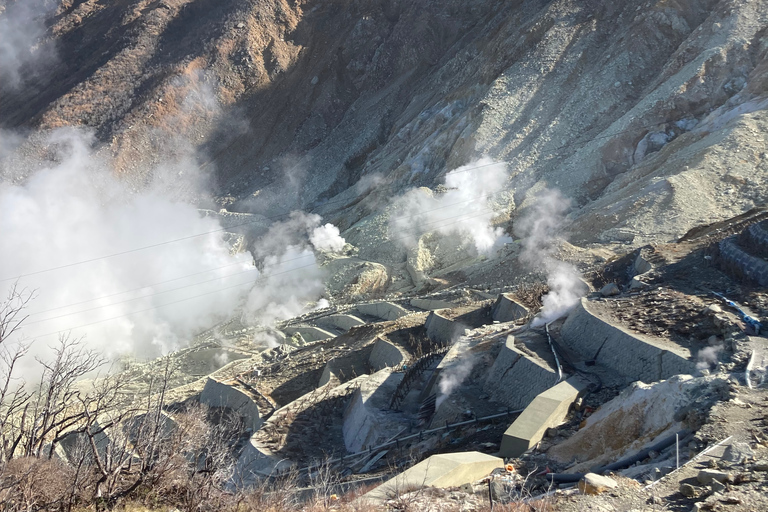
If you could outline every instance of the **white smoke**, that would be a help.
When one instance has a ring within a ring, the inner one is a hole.
[[[57,2],[50,0],[18,0],[5,3],[5,9],[0,14],[0,85],[15,87],[21,86],[23,67],[29,67],[32,73],[55,58],[55,52],[50,48],[43,48],[39,44],[46,31],[45,20],[57,6]]]
[[[310,236],[310,241],[316,250],[334,252],[341,252],[346,242],[344,238],[340,236],[339,228],[330,223],[315,228]]]
[[[457,362],[444,370],[440,375],[440,379],[438,384],[439,392],[436,402],[436,409],[439,409],[440,405],[459,387],[470,374],[477,360],[475,355],[464,352],[461,356],[457,358]]]
[[[537,196],[534,205],[515,224],[515,232],[521,239],[523,250],[520,257],[521,261],[535,270],[545,273],[550,291],[542,298],[543,306],[541,311],[533,321],[532,326],[539,326],[560,318],[573,308],[581,297],[587,293],[586,287],[580,279],[580,274],[573,265],[556,259],[554,255],[557,248],[557,241],[562,238],[562,234],[565,223],[565,215],[570,207],[570,200],[566,198],[557,190],[545,190]]]
[[[258,274],[248,254],[231,255],[216,220],[201,217],[196,208],[168,197],[151,186],[137,193],[130,190],[111,173],[110,162],[95,155],[91,149],[91,140],[81,132],[65,128],[54,133],[49,140],[57,162],[50,162],[19,185],[0,183],[0,231],[4,238],[0,255],[0,295],[5,295],[17,276],[20,287],[36,291],[37,298],[29,306],[22,334],[33,340],[32,355],[44,357],[60,331],[83,338],[88,347],[109,356],[131,354],[144,358],[157,356],[186,344],[195,333],[226,317],[241,301]]]
[[[276,323],[304,313],[312,309],[320,299],[325,290],[324,281],[325,273],[318,265],[312,248],[324,251],[338,251],[344,247],[345,241],[340,235],[337,227],[329,223],[321,226],[321,216],[299,212],[292,212],[287,220],[273,223],[269,230],[254,244],[253,253],[261,265],[262,277],[250,293],[245,308],[245,322],[273,328]]]
[[[699,370],[707,370],[714,364],[718,363],[720,352],[724,349],[723,345],[712,346],[706,347],[700,350],[697,355],[697,361],[696,368]]]
[[[503,230],[492,225],[492,219],[496,216],[494,200],[503,191],[508,178],[507,170],[504,163],[495,163],[487,157],[450,172],[445,177],[445,193],[437,195],[423,189],[412,189],[394,201],[389,228],[390,236],[409,247],[415,246],[421,236],[429,232],[437,232],[443,234],[457,234],[469,237],[479,254],[491,254],[497,246],[512,239],[505,236]]]

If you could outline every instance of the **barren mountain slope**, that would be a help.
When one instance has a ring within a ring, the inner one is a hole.
[[[45,47],[56,47],[55,64],[22,67],[20,84],[3,83],[0,112],[4,128],[47,129],[64,125],[88,125],[116,157],[120,172],[141,177],[160,153],[174,151],[167,134],[199,149],[201,168],[217,177],[220,205],[239,211],[272,212],[299,207],[316,211],[340,226],[346,239],[359,246],[386,235],[386,206],[393,195],[412,186],[436,187],[446,172],[485,155],[508,164],[510,193],[498,212],[512,212],[544,188],[559,188],[575,202],[573,234],[577,243],[637,244],[676,238],[697,224],[730,217],[766,200],[766,110],[768,106],[768,8],[766,1],[704,0],[603,2],[551,1],[295,1],[123,0],[111,2],[63,2],[48,21]],[[377,247],[360,256],[382,263],[403,259]]]

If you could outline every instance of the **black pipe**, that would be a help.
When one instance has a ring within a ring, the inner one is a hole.
[[[682,430],[660,441],[654,445],[638,452],[632,456],[607,465],[597,467],[592,469],[592,472],[599,474],[628,467],[635,463],[644,459],[648,456],[651,451],[655,451],[660,452],[664,449],[674,444],[679,435],[680,440],[691,432],[688,430]]]

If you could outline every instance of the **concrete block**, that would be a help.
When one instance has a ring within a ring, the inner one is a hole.
[[[570,406],[586,388],[588,384],[574,376],[539,394],[524,410],[503,435],[499,454],[505,458],[518,457],[535,445],[542,439],[547,429],[561,424],[564,420]]]
[[[299,333],[305,341],[310,342],[323,340],[336,337],[336,335],[328,331],[317,327],[296,325],[298,326],[290,326],[283,329],[284,332],[290,336],[295,333]]]
[[[92,450],[88,437],[84,432],[71,432],[63,437],[58,444],[58,448],[53,452],[59,454],[63,453],[67,461],[71,464],[77,464],[83,457],[87,464],[93,463]],[[96,423],[90,427],[90,432],[94,434],[94,439],[99,457],[103,459],[106,455],[110,440],[106,433],[98,423]]]
[[[524,319],[528,316],[529,312],[526,308],[515,301],[510,294],[500,294],[497,299],[492,309],[492,317],[494,321],[505,322],[516,321]]]
[[[389,302],[374,302],[376,303],[359,304],[355,307],[361,314],[379,318],[383,320],[392,321],[409,314],[409,311],[396,304]]]
[[[387,367],[395,367],[403,363],[407,356],[394,344],[382,338],[377,337],[372,350],[369,360],[370,366],[376,371],[380,370]]]
[[[433,299],[419,299],[415,298],[410,300],[410,305],[417,308],[424,310],[431,311],[436,311],[442,309],[449,309],[457,306],[453,303],[445,301]]]
[[[563,341],[587,360],[592,360],[613,370],[628,381],[656,382],[681,373],[695,373],[696,369],[689,350],[665,339],[639,335],[601,318],[592,310],[588,299],[581,299],[564,323],[561,332]]]
[[[291,469],[295,464],[287,459],[277,456],[268,449],[252,438],[243,448],[238,458],[233,475],[228,486],[234,489],[240,489],[252,485],[261,480],[281,474]]]
[[[388,409],[389,402],[397,386],[403,377],[402,373],[393,374],[390,369],[385,369],[370,375],[360,377],[354,380],[359,386],[355,391],[344,413],[342,431],[346,448],[353,453],[382,442],[389,436],[396,434],[398,430],[402,428],[404,420],[402,414]]]
[[[218,381],[209,377],[200,396],[200,403],[213,407],[222,407],[231,409],[239,414],[243,420],[246,428],[250,428],[254,432],[259,429],[263,422],[257,405],[251,397],[245,392],[230,384]]]
[[[332,328],[337,328],[346,331],[356,326],[365,325],[365,322],[361,319],[355,316],[346,314],[337,314],[316,319],[316,323],[321,326],[328,326]]]
[[[122,427],[125,434],[131,443],[135,445],[142,434],[145,434],[154,430],[156,419],[159,424],[159,434],[161,439],[169,439],[176,430],[178,426],[176,422],[170,415],[162,410],[158,418],[155,412],[142,414],[134,416],[123,422]]]
[[[451,345],[462,333],[463,329],[461,325],[443,316],[438,311],[434,311],[429,314],[425,323],[425,327],[428,338],[433,341],[442,345]]]
[[[490,395],[492,399],[504,404],[514,410],[526,407],[537,395],[552,386],[557,379],[556,370],[545,361],[540,358],[527,354],[516,348],[514,336],[508,336],[506,341],[499,354],[488,372],[483,390]]]
[[[458,487],[475,482],[487,476],[496,469],[504,466],[504,459],[474,451],[434,455],[416,465],[384,483],[361,497],[359,501],[371,503],[382,503],[387,500],[412,491],[427,487]]]

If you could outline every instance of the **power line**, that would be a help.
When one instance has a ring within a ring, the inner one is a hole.
[[[106,259],[154,248],[165,245],[225,231],[269,220],[277,220],[282,217],[288,216],[292,212],[285,212],[278,215],[267,217],[263,217],[239,224],[232,225],[227,227],[182,237],[123,251],[58,266],[0,279],[1,282],[16,280],[26,277],[40,274]],[[590,141],[599,140],[613,137],[624,133],[628,133],[653,127],[671,122],[671,120],[665,121],[611,133],[606,135],[593,137]],[[453,170],[446,174],[457,174],[491,166],[512,163],[511,161],[498,161],[482,165]],[[352,202],[357,198],[350,199],[338,198],[340,199],[325,201],[321,206],[347,201]],[[559,150],[576,146],[566,144],[555,148],[551,154]],[[368,193],[374,189],[368,189],[362,193],[358,197]],[[286,172],[289,172],[302,164],[297,164]],[[393,184],[386,188],[394,188]],[[200,166],[202,169],[207,163]]]
[[[55,335],[65,331],[70,331],[103,323],[109,321],[127,317],[184,302],[197,298],[218,293],[250,284],[256,284],[260,280],[279,275],[290,273],[301,269],[315,266],[317,262],[313,261],[312,263],[289,269],[284,271],[267,274],[262,274],[255,280],[250,280],[215,290],[191,296],[185,298],[136,311],[85,324],[40,335],[32,336],[35,338],[40,338]],[[488,214],[491,210],[485,210],[474,214],[454,221],[437,227],[438,228],[458,223],[464,220],[467,220]],[[300,259],[315,255],[310,253],[294,258],[280,262],[281,265],[289,261]],[[40,323],[55,318],[51,318],[30,323]],[[61,316],[71,316],[79,313],[77,312]],[[391,239],[379,245],[390,242]],[[110,305],[115,305],[120,303],[115,303]]]
[[[132,301],[172,292],[210,282],[217,281],[257,270],[254,268],[234,273],[163,291],[151,293],[137,297],[78,311],[25,323],[29,325],[108,307]],[[33,313],[28,316],[33,316],[90,302],[148,288],[174,281],[243,263],[236,262],[231,264],[161,282],[136,288],[123,292],[119,292],[88,300],[61,306]],[[476,200],[476,197],[472,199],[449,204],[437,208],[399,217],[390,218],[390,220],[400,220],[412,218],[429,213]],[[456,216],[443,218],[420,224],[420,226],[427,226],[436,222],[458,218],[465,214],[461,214]],[[392,238],[380,245],[393,241],[404,240],[412,236],[408,235]],[[298,257],[282,260],[281,264],[303,258],[303,255]],[[482,208],[481,214],[494,212],[488,208]]]

